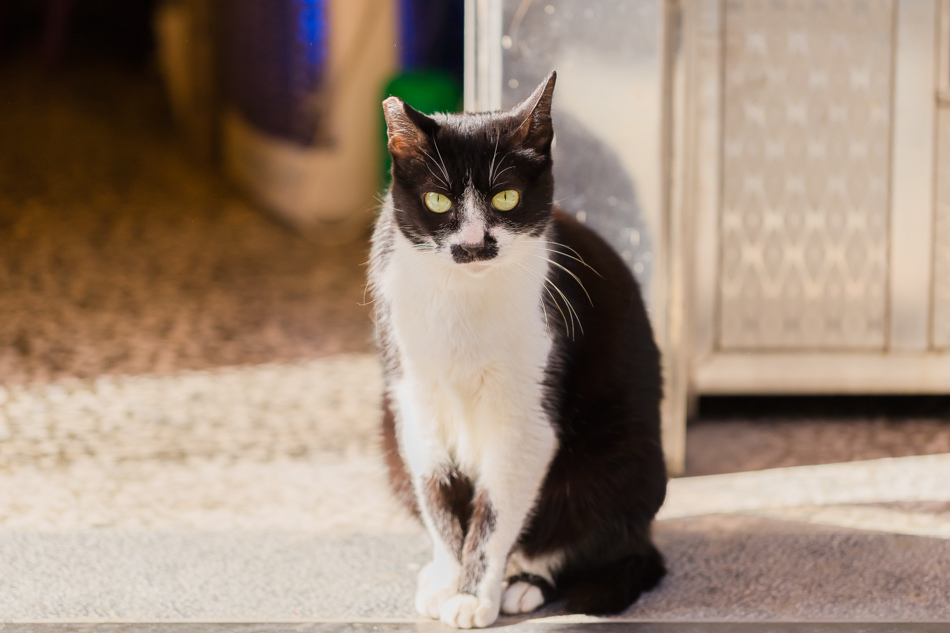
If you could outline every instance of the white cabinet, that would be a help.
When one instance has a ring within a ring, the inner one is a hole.
[[[682,123],[687,132],[677,149],[685,159],[673,185],[683,190],[684,218],[692,231],[681,244],[692,291],[682,307],[689,316],[689,386],[694,393],[784,393],[941,392],[950,389],[950,359],[942,355],[947,319],[943,312],[947,244],[941,244],[943,193],[938,175],[949,157],[939,146],[938,76],[945,73],[946,7],[933,0],[786,2],[731,1],[683,3],[683,48],[676,53],[685,74]]]

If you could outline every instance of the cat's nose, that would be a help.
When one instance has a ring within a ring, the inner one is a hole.
[[[493,240],[489,241],[485,240],[487,242],[470,244],[458,244],[452,246],[451,251],[454,261],[461,264],[492,259],[497,255],[498,251],[497,243]]]
[[[484,250],[485,244],[459,244],[460,248],[466,253],[473,258],[475,258]]]

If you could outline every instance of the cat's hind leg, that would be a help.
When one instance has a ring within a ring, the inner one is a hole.
[[[634,551],[612,561],[606,562],[572,573],[570,579],[566,579],[564,593],[567,598],[566,610],[571,613],[582,613],[595,615],[618,613],[637,601],[641,594],[654,588],[666,573],[663,557],[651,541],[645,541]]]
[[[518,614],[531,612],[555,598],[554,575],[563,563],[563,554],[558,552],[530,558],[517,550],[510,555],[506,569],[506,581],[502,599],[501,611],[506,614]]]

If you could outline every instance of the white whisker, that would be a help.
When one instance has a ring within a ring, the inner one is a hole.
[[[425,164],[427,168],[434,177],[442,183],[442,184],[447,190],[450,189],[448,182],[440,176],[436,174],[428,164]],[[439,167],[439,165],[431,155],[425,150],[421,148],[422,153],[437,167]]]
[[[603,276],[599,274],[599,272],[582,259],[573,256],[561,251],[551,248],[545,248],[546,251],[554,254],[563,256],[579,263],[586,267],[603,279]]]
[[[543,282],[550,285],[560,296],[569,312],[565,315],[560,305],[548,288],[544,286],[556,307],[561,313],[564,320],[567,335],[574,339],[575,337],[575,320],[583,335],[584,331],[578,314],[564,292],[551,280],[544,276],[540,276]],[[551,263],[555,263],[544,257],[529,252],[513,249],[517,252],[535,256]],[[570,325],[568,325],[568,315],[570,318]]]
[[[594,305],[589,293],[578,275],[564,266],[548,257],[531,252],[518,249],[513,249],[518,252],[544,260],[561,269],[571,276],[578,284],[584,292],[592,306]]]
[[[575,255],[572,259],[574,259],[588,268],[602,279],[605,279],[599,272],[588,264],[576,250],[567,245],[549,240],[544,240],[548,245],[559,246],[570,251]],[[567,257],[571,256],[564,253],[559,253]]]
[[[450,186],[451,184],[451,179],[448,173],[438,145],[433,135],[432,140],[433,144],[435,147],[440,161],[442,172]]]
[[[565,334],[573,339],[574,338],[568,323],[567,317],[554,296],[544,283],[541,287],[545,290],[560,313],[565,326]],[[571,320],[571,324],[573,324],[573,317]],[[543,282],[547,283],[546,278]]]
[[[575,316],[577,319],[577,325],[581,327],[581,334],[584,334],[584,329],[581,325],[580,317],[577,317],[577,312],[574,311],[574,307],[568,299],[567,297],[555,283],[549,279],[545,278],[545,280],[561,297],[564,302],[564,307],[567,307],[567,312],[571,319],[571,328],[570,337],[573,342],[575,331],[574,324]]]
[[[513,262],[512,268],[505,267],[505,270],[511,270],[518,273],[525,280],[530,283],[534,280],[527,274],[535,272],[523,266],[520,262]],[[548,316],[540,291],[537,298],[543,314],[545,323],[545,330],[549,328]],[[535,273],[534,277],[537,279],[541,277]],[[544,288],[543,283],[538,288]]]
[[[574,279],[585,293],[592,307],[593,306],[593,302],[588,292],[579,277],[575,273],[564,266],[556,262],[549,258],[538,255],[532,254],[537,257],[544,259],[563,270],[573,277]]]
[[[496,178],[500,176],[505,172],[515,167],[514,165],[510,165],[496,174]],[[494,184],[491,186],[494,187]]]
[[[575,337],[574,324],[576,318],[577,326],[580,328],[582,336],[585,333],[579,318],[573,306],[566,296],[556,284],[552,280],[545,278],[545,281],[555,289],[565,303],[571,318],[571,333],[570,335],[573,341]]]
[[[500,139],[500,133],[496,138],[496,142],[494,148],[492,159],[490,164],[489,173],[489,187],[493,189],[495,177],[494,179],[495,160],[497,156],[498,143]]]
[[[430,173],[443,185],[441,186],[445,187],[447,191],[449,188],[448,184],[439,176],[435,173],[430,165],[426,162],[426,166]]]

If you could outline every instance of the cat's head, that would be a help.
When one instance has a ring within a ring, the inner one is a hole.
[[[440,114],[425,116],[394,96],[383,101],[388,134],[388,147],[393,159],[391,192],[396,221],[400,231],[419,250],[432,251],[448,263],[477,273],[505,259],[522,241],[542,235],[550,222],[553,192],[551,149],[552,142],[551,101],[556,76],[554,72],[523,102],[510,110],[487,113]]]

